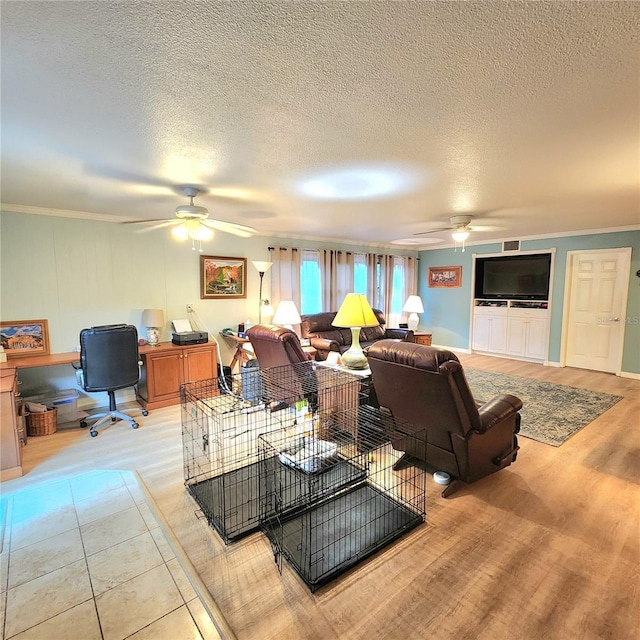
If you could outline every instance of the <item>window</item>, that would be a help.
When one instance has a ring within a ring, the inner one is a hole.
[[[322,312],[321,274],[317,251],[303,251],[302,254],[300,279],[301,289],[301,306],[300,313],[304,315],[313,314]]]
[[[354,292],[366,295],[367,293],[367,275],[366,256],[363,254],[354,254]]]
[[[405,300],[405,280],[404,265],[402,259],[394,259],[393,273],[392,292],[390,309],[390,313],[387,321],[390,326],[398,326],[402,316],[402,310]]]
[[[408,295],[416,292],[416,260],[409,256],[378,255],[371,253],[353,253],[330,249],[290,249],[281,249],[278,255],[280,267],[273,269],[272,286],[275,290],[274,298],[293,299],[299,303],[300,314],[306,315],[337,310],[347,293],[351,291],[365,295],[373,308],[381,309],[386,318],[388,326],[397,326],[403,317],[402,308]],[[299,260],[295,260],[294,251],[298,251]]]

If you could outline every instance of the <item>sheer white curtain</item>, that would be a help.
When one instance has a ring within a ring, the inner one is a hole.
[[[300,285],[301,280],[300,275],[301,253],[297,248],[278,247],[274,248],[269,248],[273,265],[271,269],[271,301],[275,308],[280,301],[285,300],[292,300],[300,311],[301,304]]]
[[[417,291],[417,259],[410,256],[395,256],[394,259],[391,307],[387,322],[388,326],[395,327],[399,326],[399,322],[406,322],[407,318],[407,314],[403,311],[403,307],[409,295],[414,295]]]
[[[380,270],[379,275],[379,302],[381,306],[377,307],[382,310],[388,325],[391,326],[392,304],[392,300],[394,276],[395,256],[389,255],[382,255],[378,257]]]
[[[417,295],[419,259],[414,257],[404,257],[404,263],[405,283],[402,299],[403,297],[403,306],[407,299],[411,295]],[[408,314],[406,312],[402,312],[403,316],[402,322],[406,322],[408,318]]]
[[[382,309],[383,305],[381,301],[378,283],[378,256],[374,253],[369,253],[365,255],[367,273],[366,296],[368,302],[373,308]]]
[[[337,311],[342,303],[347,293],[353,292],[354,282],[354,258],[351,252],[332,250],[321,250],[317,253],[321,270],[322,286],[322,305],[324,311]]]

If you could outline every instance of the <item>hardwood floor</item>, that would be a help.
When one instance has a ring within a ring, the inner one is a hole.
[[[640,636],[639,543],[640,381],[576,369],[550,367],[497,358],[459,354],[464,365],[623,395],[623,400],[556,449],[521,436],[519,457],[512,466],[461,490],[445,501],[440,496],[440,488],[429,479],[427,489],[427,523],[313,594],[285,563],[279,575],[268,540],[257,533],[227,547],[196,513],[198,507],[184,491],[179,406],[152,411],[136,432],[120,422],[92,440],[85,431],[73,430],[30,440],[24,451],[25,477],[2,484],[3,490],[91,469],[137,469],[237,637],[241,639],[452,639],[636,639]]]

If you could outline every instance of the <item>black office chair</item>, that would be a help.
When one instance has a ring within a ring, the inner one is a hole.
[[[117,410],[115,396],[116,390],[134,386],[139,382],[139,371],[138,336],[135,326],[120,324],[94,327],[80,331],[80,365],[83,376],[82,386],[85,391],[90,392],[107,391],[109,398],[109,411],[89,416],[90,419],[98,419],[91,427],[90,434],[93,438],[98,435],[97,429],[105,424],[119,420],[127,420],[135,430],[139,426],[134,418]],[[79,424],[83,427],[89,426],[84,418]],[[149,414],[146,410],[142,410],[143,417]]]

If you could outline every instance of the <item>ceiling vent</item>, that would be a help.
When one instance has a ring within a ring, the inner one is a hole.
[[[510,251],[519,251],[520,249],[520,241],[518,240],[514,240],[510,241],[504,241],[503,243],[502,250],[503,252]]]

